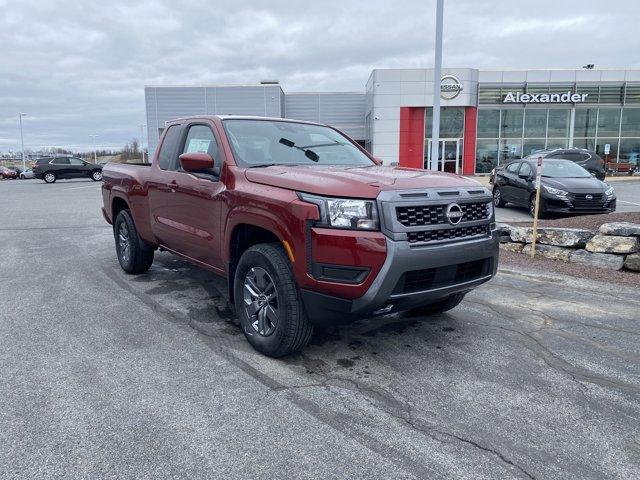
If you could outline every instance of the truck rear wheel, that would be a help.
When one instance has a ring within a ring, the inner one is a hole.
[[[114,233],[117,257],[121,267],[124,271],[130,274],[139,274],[148,271],[153,262],[154,256],[154,249],[145,243],[139,236],[131,215],[130,210],[121,210],[118,214],[114,223]]]
[[[255,245],[246,250],[239,261],[235,274],[234,285],[235,308],[243,331],[248,341],[256,350],[270,357],[281,357],[300,350],[306,346],[310,339],[313,331],[312,325],[308,319],[298,293],[290,262],[282,246],[276,243]]]
[[[454,294],[442,300],[420,307],[409,310],[405,315],[408,316],[424,316],[437,314],[446,312],[454,308],[461,303],[466,293],[457,293],[459,294]]]

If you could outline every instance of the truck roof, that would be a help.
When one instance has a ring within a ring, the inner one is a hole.
[[[306,124],[312,125],[327,126],[327,125],[320,123],[301,120],[278,117],[252,116],[241,115],[191,115],[193,116],[182,117],[166,121],[166,125],[178,122],[195,119],[216,119],[224,120],[229,119],[252,120],[282,121]]]

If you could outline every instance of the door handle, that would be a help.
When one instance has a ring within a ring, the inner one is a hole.
[[[171,193],[175,193],[177,188],[178,188],[178,183],[174,180],[173,180],[168,184],[169,190]]]

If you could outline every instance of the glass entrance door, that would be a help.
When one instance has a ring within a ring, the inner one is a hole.
[[[459,139],[442,139],[438,141],[438,170],[446,172],[459,174],[462,158],[462,139],[458,138]],[[431,163],[432,139],[428,139],[427,146],[427,162],[424,168],[429,168]]]

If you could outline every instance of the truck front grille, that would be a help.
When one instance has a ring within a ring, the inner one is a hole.
[[[482,259],[458,264],[420,270],[407,271],[400,279],[394,290],[395,294],[409,293],[451,286],[479,279],[492,273],[492,258]]]
[[[411,227],[431,225],[446,224],[445,213],[446,205],[423,205],[421,206],[400,206],[396,207],[396,213],[397,219],[404,227]],[[488,204],[484,202],[476,202],[472,203],[461,203],[460,206],[463,213],[462,222],[473,221],[488,219],[490,214]]]
[[[430,242],[450,240],[485,235],[490,235],[490,228],[488,224],[482,225],[466,226],[442,229],[429,230],[412,232],[407,232],[407,239],[409,243],[415,243]]]

